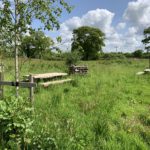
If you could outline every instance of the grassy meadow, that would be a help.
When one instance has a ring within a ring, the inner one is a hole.
[[[147,60],[105,60],[83,62],[79,62],[88,66],[89,70],[88,75],[73,75],[69,77],[74,80],[73,82],[59,85],[51,86],[47,88],[38,87],[35,91],[35,99],[34,104],[35,120],[33,128],[37,134],[46,130],[56,142],[57,149],[62,150],[146,150],[150,149],[150,75],[137,76],[136,73],[146,68],[148,63]],[[66,72],[67,68],[64,62],[60,61],[31,60],[26,62],[20,61],[21,77],[26,74],[33,73],[62,72]],[[5,80],[13,80],[14,68],[14,64],[13,60],[6,59],[4,60],[5,68]],[[5,87],[5,96],[13,96],[15,91],[13,87]],[[28,95],[28,89],[20,89],[20,95],[26,98]]]

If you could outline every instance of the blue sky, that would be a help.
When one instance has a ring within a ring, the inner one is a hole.
[[[71,13],[69,14],[65,12],[63,13],[61,18],[60,19],[60,30],[58,31],[54,31],[46,32],[47,35],[52,37],[53,38],[61,34],[63,41],[60,47],[63,50],[70,50],[70,49],[72,34],[73,29],[83,26],[91,26],[96,27],[100,29],[104,32],[106,36],[106,40],[105,43],[106,47],[102,50],[106,52],[112,51],[116,51],[116,48],[118,51],[125,52],[131,52],[137,49],[143,48],[141,41],[143,38],[143,32],[144,28],[150,26],[150,0],[65,0],[70,4],[75,6],[75,7]]]
[[[45,31],[46,35],[51,37],[55,40],[57,36],[62,36],[62,41],[61,45],[56,43],[56,46],[59,46],[63,50],[71,50],[71,44],[72,34],[73,30],[82,26],[89,26],[98,28],[104,32],[106,37],[105,44],[106,45],[103,49],[104,52],[116,51],[125,52],[131,52],[144,47],[141,41],[144,37],[143,36],[143,30],[150,26],[150,0],[66,0],[69,4],[74,6],[73,11],[69,14],[63,11],[61,19],[59,17],[60,23],[60,29],[57,31]],[[40,23],[34,20],[33,27],[36,27],[40,25]],[[2,4],[0,0],[0,7]]]
[[[128,3],[130,0],[68,0],[67,2],[71,4],[75,7],[71,14],[70,15],[66,15],[65,13],[65,17],[63,14],[63,19],[62,19],[63,21],[69,18],[70,17],[77,16],[81,16],[91,10],[94,10],[98,8],[103,9],[107,9],[111,11],[111,12],[115,12],[116,16],[114,22],[114,24],[117,20],[118,21],[123,17],[121,17],[124,11],[127,7]]]
[[[60,20],[60,23],[62,23],[66,20],[72,17],[77,16],[81,17],[82,15],[87,13],[88,11],[98,9],[96,8],[103,9],[107,9],[111,11],[111,12],[115,12],[115,17],[113,22],[111,23],[114,25],[116,25],[120,20],[121,22],[123,13],[127,6],[129,1],[131,0],[67,0],[66,2],[71,5],[75,7],[74,8],[70,14],[69,14],[65,12],[64,12],[59,20]],[[52,32],[51,34],[50,32],[49,34],[53,36]],[[55,34],[54,35],[55,37]]]

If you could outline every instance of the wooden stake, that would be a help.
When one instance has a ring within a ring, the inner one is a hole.
[[[3,64],[1,64],[0,73],[0,81],[4,81],[4,68]],[[3,85],[0,85],[0,97],[3,98],[4,94],[4,92]]]
[[[30,100],[33,105],[34,99],[34,87],[30,87]],[[29,78],[30,83],[34,83],[34,79],[32,75],[30,75]]]

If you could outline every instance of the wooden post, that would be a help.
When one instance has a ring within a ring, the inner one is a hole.
[[[30,87],[30,100],[33,105],[34,99],[34,87]],[[29,76],[29,81],[30,83],[34,83],[34,79],[32,75]]]
[[[4,81],[4,65],[2,63],[0,66],[0,81]],[[0,89],[0,97],[3,98],[4,94],[3,84],[2,86],[1,84]]]

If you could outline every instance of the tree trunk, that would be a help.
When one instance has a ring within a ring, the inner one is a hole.
[[[19,82],[19,68],[18,53],[18,37],[19,39],[18,34],[18,19],[19,21],[18,16],[18,9],[17,11],[18,7],[18,0],[15,0],[15,48],[14,46],[15,52],[15,81],[18,82]],[[16,97],[20,96],[19,95],[19,88],[20,87],[16,86]]]

